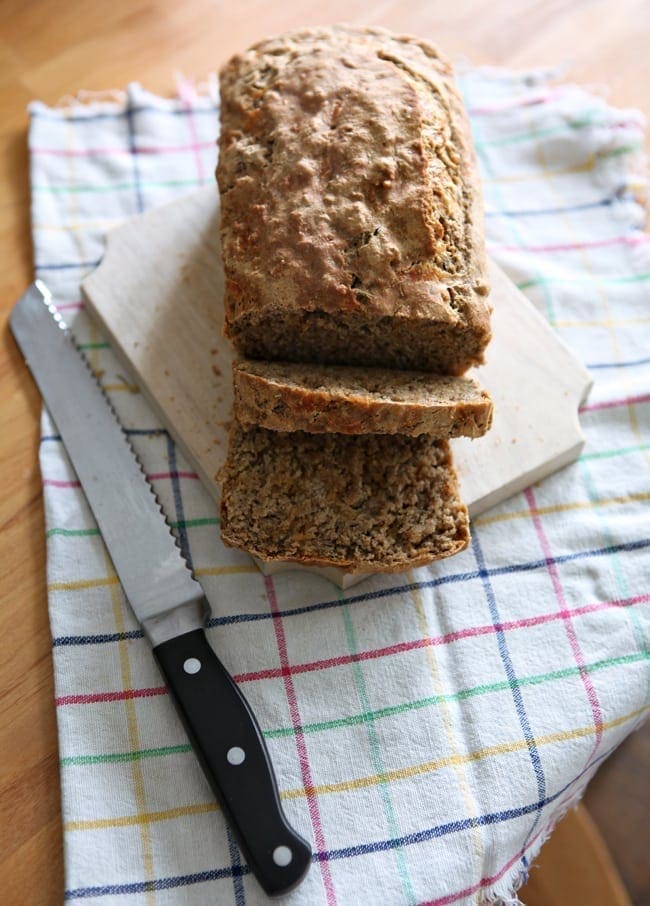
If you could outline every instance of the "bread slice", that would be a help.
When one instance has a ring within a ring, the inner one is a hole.
[[[459,375],[481,361],[490,336],[488,289],[482,221],[482,203],[468,119],[448,61],[429,43],[374,28],[335,26],[302,29],[267,40],[232,58],[221,71],[221,130],[217,176],[221,194],[221,239],[226,282],[224,332],[241,355],[251,358],[414,369]]]
[[[431,435],[435,437],[480,436],[491,427],[493,406],[490,397],[473,379],[377,368],[267,362],[245,360],[233,364],[235,415],[240,423],[256,425],[278,431],[304,431],[312,433]]]
[[[467,509],[461,501],[448,443],[428,436],[315,434],[302,432],[284,433],[257,427],[248,428],[235,423],[230,435],[228,457],[219,477],[222,481],[221,532],[225,544],[245,550],[264,561],[290,561],[304,565],[340,567],[348,573],[397,572],[458,553],[466,547],[470,539]]]

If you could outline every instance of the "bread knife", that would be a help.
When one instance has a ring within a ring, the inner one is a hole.
[[[251,869],[266,893],[273,896],[288,892],[304,878],[311,861],[311,846],[291,828],[281,807],[276,781],[264,739],[249,705],[207,641],[203,626],[211,609],[199,583],[193,578],[140,464],[114,412],[41,281],[35,281],[17,303],[10,316],[10,327],[54,420],[96,520],[128,600],[149,641],[198,760]]]

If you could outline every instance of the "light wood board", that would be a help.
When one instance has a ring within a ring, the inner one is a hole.
[[[223,281],[219,243],[219,201],[217,189],[207,188],[134,218],[110,233],[103,262],[81,285],[89,310],[98,318],[119,354],[123,357],[159,415],[215,498],[220,497],[216,475],[224,460],[232,401],[230,344],[220,335],[223,316]],[[464,498],[473,517],[575,459],[584,445],[576,411],[591,387],[590,376],[506,275],[492,262],[493,339],[488,349],[487,363],[474,373],[494,398],[495,414],[492,430],[482,438],[453,440],[454,456]]]

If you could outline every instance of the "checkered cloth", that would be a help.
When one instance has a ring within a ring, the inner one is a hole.
[[[186,84],[174,101],[155,97],[136,85],[114,100],[71,101],[62,110],[32,104],[30,135],[33,231],[36,274],[47,283],[108,393],[214,607],[209,640],[244,690],[264,730],[289,819],[313,844],[315,860],[304,884],[285,901],[298,906],[373,904],[462,904],[516,900],[515,891],[558,818],[578,799],[596,768],[639,723],[649,706],[648,617],[650,562],[648,465],[650,392],[649,243],[638,198],[643,125],[638,112],[614,110],[600,97],[568,84],[556,85],[548,75],[472,69],[460,79],[472,120],[484,186],[489,250],[592,371],[596,385],[580,417],[588,442],[579,461],[474,521],[472,547],[453,559],[401,575],[376,577],[344,594],[320,578],[296,573],[264,578],[245,555],[221,546],[215,505],[142,398],[79,300],[79,281],[101,260],[105,232],[123,219],[213,180],[219,103],[213,86],[199,93]],[[241,857],[188,744],[147,644],[126,601],[54,425],[44,413],[41,459],[47,521],[49,594],[60,749],[67,900],[120,904],[261,904],[266,900]]]

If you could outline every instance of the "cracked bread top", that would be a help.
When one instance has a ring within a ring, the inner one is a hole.
[[[482,211],[467,120],[447,61],[430,45],[412,38],[396,36],[384,30],[337,26],[301,30],[262,42],[230,60],[221,71],[222,123],[218,177],[222,200],[222,243],[226,282],[226,334],[237,320],[251,313],[296,310],[357,314],[373,318],[391,317],[424,319],[453,327],[472,327],[489,340],[489,312],[482,232]]]

